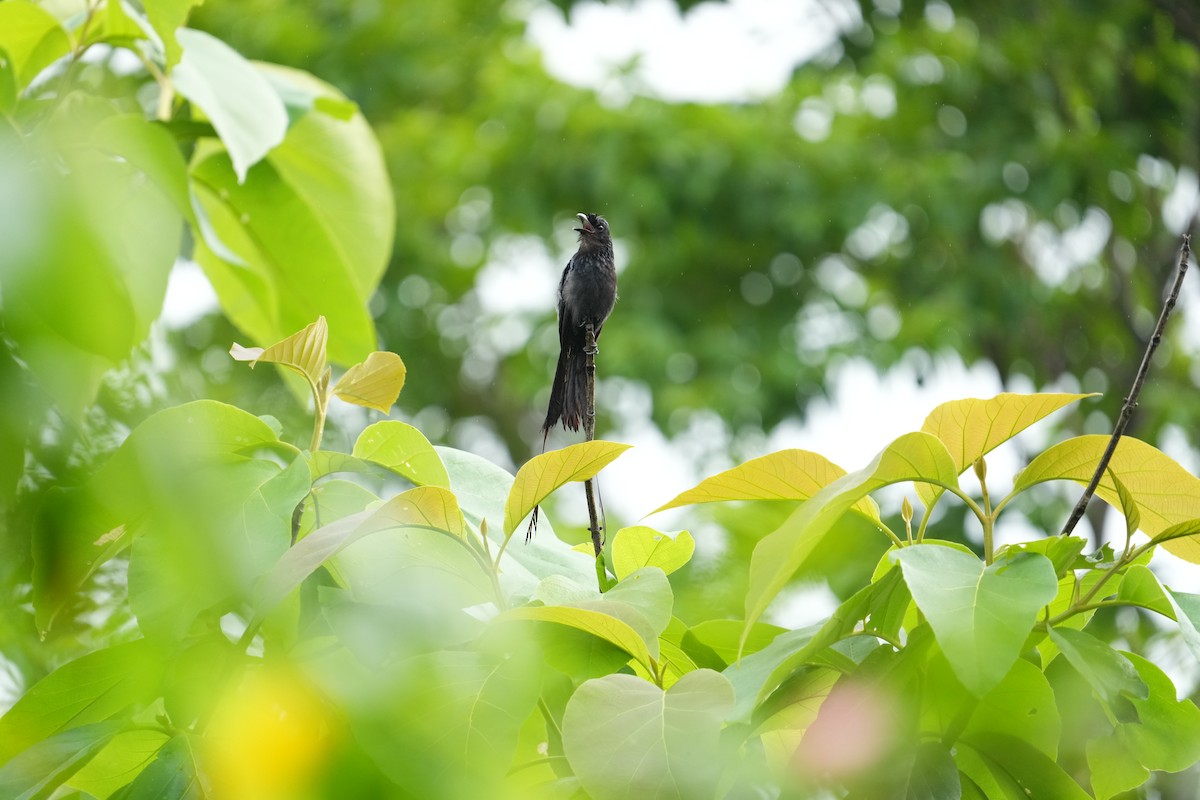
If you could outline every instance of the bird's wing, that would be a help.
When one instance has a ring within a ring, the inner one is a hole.
[[[567,315],[567,310],[564,298],[564,292],[568,277],[572,269],[573,259],[568,262],[561,275],[558,292],[558,300],[557,309],[560,346],[565,348],[567,339],[567,334],[573,326],[573,322],[566,319]]]

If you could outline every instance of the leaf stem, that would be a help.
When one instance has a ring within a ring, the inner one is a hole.
[[[1073,510],[1060,535],[1067,536],[1072,532],[1083,515],[1107,468],[1109,463],[1138,403],[1138,398],[1146,378],[1153,355],[1161,342],[1166,324],[1177,301],[1190,259],[1190,234],[1184,234],[1179,260],[1172,288],[1165,300],[1157,322],[1149,340],[1130,392],[1125,398],[1111,437],[1088,485]]]

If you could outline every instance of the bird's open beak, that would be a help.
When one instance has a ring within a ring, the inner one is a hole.
[[[586,214],[582,213],[578,213],[577,215],[583,227],[574,229],[578,232],[592,234],[596,230],[589,220]]]

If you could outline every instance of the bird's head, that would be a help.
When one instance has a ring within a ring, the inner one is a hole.
[[[578,213],[577,216],[582,226],[575,229],[579,234],[579,238],[581,245],[586,247],[598,245],[611,245],[611,238],[608,223],[603,217],[595,214]]]

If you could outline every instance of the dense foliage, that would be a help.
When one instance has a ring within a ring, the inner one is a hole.
[[[724,560],[698,550],[694,536],[638,524],[613,531],[601,559],[556,537],[552,512],[529,544],[522,541],[529,513],[561,487],[619,467],[626,444],[594,440],[537,455],[513,474],[463,448],[435,446],[448,429],[422,408],[488,416],[516,454],[545,371],[523,345],[544,314],[480,315],[475,273],[488,253],[586,203],[623,220],[630,257],[619,324],[606,329],[605,362],[655,386],[658,422],[677,409],[720,407],[733,427],[773,425],[819,388],[830,357],[853,352],[890,365],[912,346],[949,347],[1043,381],[1095,365],[1117,382],[1137,364],[1120,315],[1157,307],[1160,279],[1136,263],[1170,264],[1171,234],[1151,214],[1194,155],[1196,34],[1185,8],[1125,6],[1103,21],[1070,5],[1029,14],[1068,45],[1048,55],[1019,19],[877,5],[828,59],[798,73],[782,96],[744,107],[675,106],[640,97],[618,111],[548,79],[520,40],[520,22],[497,4],[350,4],[214,3],[188,23],[193,0],[57,3],[0,1],[0,292],[3,330],[0,470],[5,548],[0,648],[20,691],[0,721],[0,797],[42,798],[771,797],[1047,798],[1192,795],[1200,753],[1200,708],[1178,693],[1169,652],[1200,658],[1200,595],[1168,588],[1148,563],[1158,550],[1200,564],[1200,480],[1148,442],[1123,438],[1097,493],[1127,524],[1115,546],[1058,534],[1057,506],[1036,487],[1091,478],[1107,436],[1065,437],[1029,461],[1004,498],[989,494],[988,454],[1055,412],[1105,402],[1080,393],[1010,394],[946,402],[853,473],[808,450],[778,450],[709,477],[655,510],[722,506],[715,518],[741,533]],[[215,290],[222,313],[155,343],[169,273],[181,253],[197,261]],[[814,626],[786,630],[763,619],[799,575],[831,584],[838,608]],[[1177,346],[1144,398],[1150,430],[1197,413],[1172,399],[1185,384],[1189,353]],[[807,348],[802,327],[818,312],[842,317],[850,338]],[[1110,225],[1096,255],[1047,246],[1072,228]],[[1025,542],[995,546],[996,520],[1019,504],[1031,522]],[[895,483],[913,487],[896,509],[872,496]],[[983,95],[1003,85],[1026,105]],[[823,139],[801,122],[825,119]]]

